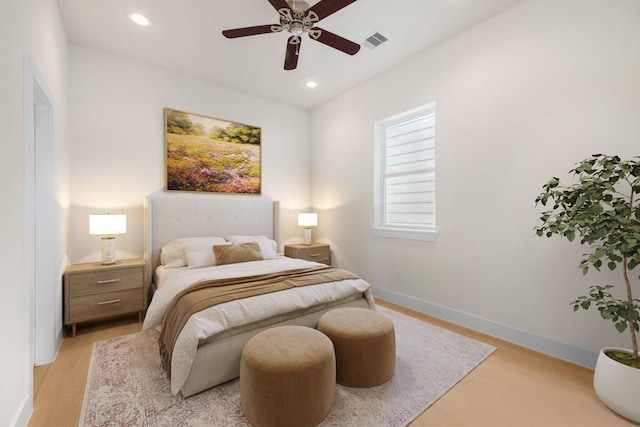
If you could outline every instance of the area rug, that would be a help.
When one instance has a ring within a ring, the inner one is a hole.
[[[231,381],[186,399],[171,394],[169,382],[162,370],[158,353],[157,332],[153,330],[129,335],[95,343],[93,348],[79,426],[250,426],[241,410],[238,379]],[[494,351],[494,347],[379,306],[379,311],[393,321],[395,327],[397,352],[395,373],[392,379],[384,385],[366,389],[360,389],[337,386],[334,408],[320,426],[384,426],[395,427],[407,425],[471,371]]]

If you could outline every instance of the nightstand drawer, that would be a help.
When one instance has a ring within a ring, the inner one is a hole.
[[[329,265],[331,264],[331,255],[330,246],[326,244],[313,243],[309,245],[299,244],[285,245],[285,256],[295,258],[322,263]]]
[[[131,312],[139,311],[144,309],[144,297],[142,288],[112,292],[108,292],[72,298],[69,302],[69,322],[73,323],[87,320],[96,319]]]
[[[127,269],[105,271],[96,271],[81,273],[76,273],[69,276],[69,296],[73,298],[78,296],[136,288],[143,287],[143,268],[129,268]]]
[[[329,256],[329,247],[310,247],[308,248],[304,248],[298,249],[298,257],[303,259],[321,262],[328,260]]]

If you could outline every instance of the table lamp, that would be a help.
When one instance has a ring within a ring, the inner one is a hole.
[[[102,235],[102,265],[115,264],[115,234],[122,234],[126,233],[126,214],[91,214],[89,217],[89,234],[94,235]]]
[[[311,227],[317,226],[317,213],[298,213],[298,225],[304,227],[304,240],[306,245],[311,245]]]

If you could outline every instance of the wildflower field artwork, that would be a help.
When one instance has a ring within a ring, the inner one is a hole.
[[[165,108],[165,130],[167,191],[189,191],[222,193],[261,194],[261,127],[252,126]]]

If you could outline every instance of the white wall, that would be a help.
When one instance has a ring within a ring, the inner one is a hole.
[[[628,336],[618,334],[611,324],[600,319],[598,312],[573,313],[569,303],[599,279],[621,283],[620,273],[583,277],[577,266],[583,250],[576,243],[535,237],[533,231],[540,208],[534,207],[534,199],[551,176],[563,176],[577,162],[598,151],[628,157],[638,155],[640,136],[640,2],[633,0],[528,0],[315,109],[311,115],[312,202],[320,214],[316,235],[331,244],[337,264],[358,272],[378,288],[379,295],[589,366],[600,347],[607,345],[630,346]],[[437,226],[439,234],[436,244],[372,237],[373,122],[435,100],[437,112]],[[379,49],[394,49],[393,39]]]
[[[73,119],[69,126],[71,145],[71,193],[70,256],[73,263],[100,260],[100,236],[88,236],[88,214],[108,211],[127,214],[127,233],[116,237],[116,258],[142,257],[143,253],[142,204],[145,197],[155,193],[163,193],[165,184],[164,107],[258,126],[262,127],[262,195],[282,203],[282,240],[301,239],[296,217],[297,211],[310,206],[308,112],[236,91],[216,86],[117,56],[75,45],[70,45],[70,115]],[[222,197],[216,194],[203,197]]]
[[[66,141],[66,82],[67,44],[55,0],[14,0],[0,2],[0,15],[4,18],[0,27],[0,55],[2,59],[0,70],[0,123],[2,130],[2,155],[0,159],[0,199],[2,203],[2,218],[0,232],[5,243],[0,248],[2,276],[2,297],[0,301],[0,323],[2,327],[3,350],[0,359],[0,425],[25,425],[32,409],[32,379],[31,340],[33,336],[30,326],[32,313],[25,265],[27,260],[25,234],[25,151],[23,127],[23,57],[27,54],[45,81],[54,99],[53,181],[52,186],[57,206],[45,213],[51,217],[57,244],[50,255],[57,270],[52,273],[51,283],[58,288],[50,294],[61,296],[60,278],[66,262],[66,210],[68,203],[68,151]],[[60,331],[61,326],[60,299],[50,302],[51,324]]]

